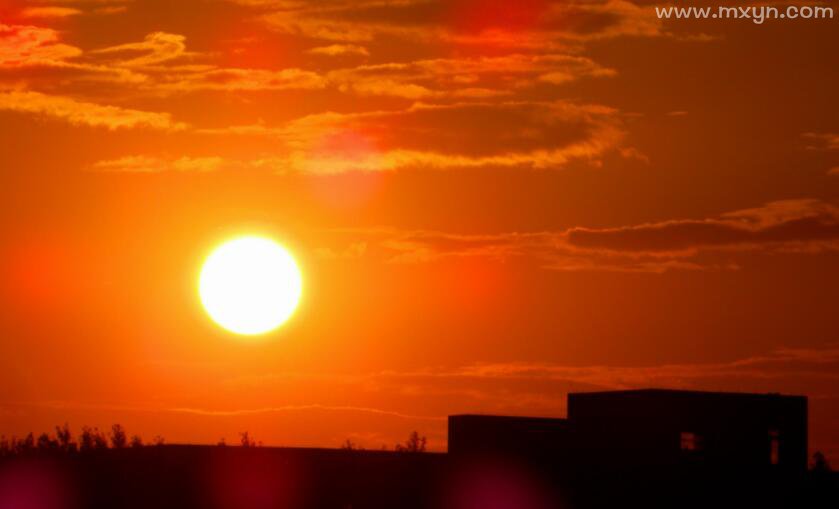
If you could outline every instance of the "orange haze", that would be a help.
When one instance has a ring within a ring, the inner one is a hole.
[[[568,391],[652,386],[809,394],[812,446],[839,460],[839,128],[837,20],[659,20],[650,1],[325,0],[302,2],[236,0],[3,2],[0,9],[0,430],[6,436],[50,429],[57,423],[105,427],[115,421],[148,438],[160,433],[170,442],[234,441],[243,429],[267,444],[339,446],[347,437],[368,448],[392,444],[418,429],[435,449],[445,449],[445,416],[460,411],[562,416]],[[259,342],[239,341],[213,324],[200,307],[196,287],[201,261],[217,243],[239,233],[267,234],[294,251],[306,278],[303,305],[287,325]]]

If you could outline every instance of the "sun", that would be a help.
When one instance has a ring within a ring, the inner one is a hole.
[[[264,334],[281,326],[292,316],[301,299],[303,284],[301,272],[292,255],[282,246],[270,239],[258,236],[245,236],[228,241],[216,249],[203,264],[199,280],[199,294],[205,310],[218,325],[233,333],[248,336]]]

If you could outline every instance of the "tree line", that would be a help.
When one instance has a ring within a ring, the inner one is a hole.
[[[163,437],[157,436],[147,445],[139,435],[133,435],[129,437],[124,427],[119,424],[113,424],[108,432],[103,431],[96,427],[83,426],[77,440],[67,423],[61,426],[56,426],[54,435],[44,432],[37,436],[31,432],[22,438],[0,436],[0,457],[27,455],[39,453],[58,453],[71,454],[110,449],[140,448],[149,445],[164,445],[165,441]]]
[[[129,436],[124,427],[119,424],[113,424],[107,432],[95,427],[83,426],[78,437],[74,436],[68,424],[55,427],[54,434],[44,432],[37,436],[31,432],[22,438],[0,436],[0,458],[44,454],[73,454],[112,449],[136,449],[148,446],[165,446],[165,439],[159,435],[155,436],[151,442],[146,442],[138,435]],[[397,452],[417,453],[426,452],[427,439],[414,430],[405,441],[395,445],[393,450]],[[240,433],[240,447],[261,447],[263,442],[254,440],[248,431]],[[341,447],[346,450],[364,450],[348,439]],[[225,440],[221,439],[217,446],[227,446]]]
[[[413,431],[409,436],[407,440],[403,442],[395,444],[394,449],[395,452],[411,453],[419,453],[426,452],[427,440],[426,436],[421,436],[417,431]],[[350,451],[361,451],[365,449],[359,446],[350,439],[346,439],[340,448]],[[383,445],[381,450],[388,450],[387,445]]]

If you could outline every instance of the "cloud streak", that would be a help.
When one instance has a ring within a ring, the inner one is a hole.
[[[331,45],[315,47],[307,51],[311,54],[334,57],[341,56],[360,56],[365,57],[370,56],[369,51],[363,46],[351,44],[335,44]]]
[[[559,85],[585,78],[615,77],[616,71],[604,67],[585,57],[563,54],[540,54],[536,55],[515,53],[502,56],[489,56],[469,58],[442,58],[359,66],[354,68],[334,70],[328,73],[328,78],[342,90],[364,95],[386,95],[411,99],[482,97],[502,96],[512,94],[509,85],[511,81],[519,88],[545,83]]]
[[[802,390],[806,387],[813,398],[837,398],[836,383],[839,378],[839,349],[836,344],[819,347],[786,347],[751,356],[720,362],[694,363],[666,363],[657,365],[613,366],[603,364],[573,365],[556,362],[483,362],[445,367],[429,367],[410,370],[389,370],[357,374],[291,373],[239,377],[225,382],[225,388],[268,394],[299,385],[301,378],[314,387],[354,387],[356,397],[363,399],[368,392],[378,397],[408,404],[415,400],[423,401],[443,414],[461,412],[465,409],[515,413],[525,411],[557,415],[565,408],[565,393],[579,391],[632,389],[658,387],[694,390],[729,390],[732,386],[755,392]],[[407,418],[424,418],[435,420],[435,416],[406,415]],[[260,412],[264,410],[242,410]]]
[[[440,421],[445,420],[446,416],[429,416],[409,414],[370,407],[325,405],[319,404],[309,404],[305,405],[288,405],[282,406],[232,410],[212,410],[196,408],[171,408],[166,411],[218,417],[227,417],[247,415],[313,411],[344,412],[372,414],[382,416],[394,417],[402,419],[424,421]]]
[[[79,48],[61,43],[57,32],[52,29],[34,26],[12,25],[0,24],[0,67],[55,66],[66,65],[65,60],[80,56],[82,52]]]
[[[183,157],[171,160],[145,156],[129,156],[119,159],[96,162],[89,170],[96,172],[113,173],[158,173],[170,171],[179,172],[210,172],[220,170],[224,165],[224,159],[217,157]]]
[[[335,238],[344,238],[349,246],[364,244],[365,250],[351,250],[338,244],[319,247],[321,253],[354,253],[358,256],[375,257],[387,263],[428,263],[448,258],[477,257],[498,260],[523,260],[550,270],[571,271],[583,270],[658,273],[676,270],[730,270],[740,267],[739,253],[748,252],[795,252],[803,254],[839,250],[839,207],[816,200],[786,200],[767,204],[761,207],[730,212],[714,218],[695,220],[671,220],[655,223],[600,229],[577,227],[558,231],[520,232],[480,235],[455,234],[436,231],[407,231],[392,229],[379,229],[335,232]]]
[[[147,35],[142,42],[130,43],[104,48],[91,52],[92,54],[105,55],[140,55],[117,61],[117,65],[129,67],[144,67],[159,64],[177,59],[188,55],[185,42],[186,36],[162,32],[155,32]]]
[[[284,154],[263,158],[257,165],[279,172],[328,175],[355,171],[376,172],[404,169],[454,169],[494,167],[557,169],[574,160],[582,160],[596,165],[603,156],[621,145],[624,135],[620,112],[602,106],[560,101],[549,102],[459,103],[445,105],[417,103],[404,110],[363,112],[346,114],[330,112],[305,116],[275,128],[259,125],[245,126],[216,130],[203,130],[205,134],[273,137],[285,143]]]
[[[639,6],[625,0],[613,0],[597,2],[525,3],[499,8],[499,2],[476,2],[469,0],[444,1],[440,0],[411,0],[398,2],[329,0],[321,2],[265,2],[257,0],[229,0],[242,5],[256,8],[265,24],[278,32],[320,40],[343,42],[363,42],[386,37],[420,40],[443,40],[454,44],[508,47],[550,48],[557,45],[557,41],[580,41],[627,36],[655,37],[665,34],[652,8]]]
[[[0,93],[0,110],[36,115],[61,120],[73,125],[80,125],[94,127],[102,127],[112,130],[136,128],[144,128],[168,131],[186,129],[186,124],[174,121],[170,114],[135,110],[80,101],[67,97],[48,95],[36,92],[22,91]]]
[[[819,151],[834,151],[839,150],[839,134],[835,133],[822,133],[811,132],[802,134],[802,137],[805,141],[807,149]]]
[[[621,252],[672,252],[729,246],[790,245],[798,243],[834,242],[839,240],[839,208],[816,200],[807,199],[774,202],[760,208],[733,212],[718,218],[698,220],[676,220],[635,226],[605,229],[575,228],[567,233],[569,244],[584,249],[599,249]]]

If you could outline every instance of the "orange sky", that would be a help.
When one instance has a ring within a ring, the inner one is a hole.
[[[30,2],[0,0],[0,430],[7,435],[43,430],[68,420],[72,426],[121,424],[149,438],[160,433],[171,442],[213,442],[246,429],[266,444],[337,446],[348,437],[369,448],[394,443],[416,428],[438,449],[445,448],[445,415],[478,412],[563,416],[567,391],[651,386],[809,394],[812,446],[839,460],[839,159],[837,20],[659,21],[650,2],[445,0],[61,0]],[[201,310],[195,287],[201,262],[212,248],[233,235],[254,232],[272,236],[294,251],[305,272],[305,299],[291,323],[259,342],[241,341],[216,327]]]

